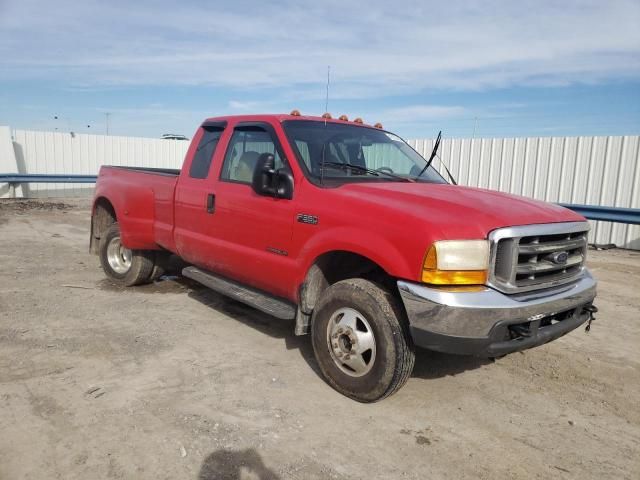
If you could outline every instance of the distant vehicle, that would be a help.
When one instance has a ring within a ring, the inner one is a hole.
[[[414,363],[414,346],[451,353],[498,357],[553,341],[593,318],[596,283],[586,267],[588,222],[581,215],[559,206],[499,192],[450,184],[430,165],[440,144],[437,140],[428,161],[382,125],[366,126],[361,119],[305,117],[295,111],[288,115],[251,115],[210,118],[200,126],[188,150],[182,170],[102,166],[97,181],[93,209],[91,247],[99,255],[104,272],[115,281],[128,286],[152,281],[161,274],[170,251],[191,264],[182,271],[183,275],[278,318],[291,320],[297,335],[310,334],[317,362],[328,383],[340,392],[363,403],[379,400],[398,390],[410,376]]]
[[[163,134],[161,137],[161,139],[175,140],[183,140],[187,141],[189,140],[186,136],[177,134]]]

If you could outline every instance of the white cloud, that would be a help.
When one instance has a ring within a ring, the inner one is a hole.
[[[233,89],[285,88],[288,100],[322,97],[327,64],[332,66],[332,98],[369,98],[417,92],[426,89],[482,89],[526,85],[565,85],[575,83],[594,83],[615,79],[640,79],[640,4],[636,0],[555,2],[551,1],[423,2],[300,2],[296,1],[262,2],[91,2],[7,0],[0,7],[0,63],[5,79],[39,79],[83,87],[135,85],[210,85]],[[228,103],[232,111],[248,111],[247,104],[238,100]]]
[[[250,112],[254,113],[258,111],[266,111],[273,106],[273,102],[257,101],[252,101],[230,100],[228,103],[228,108],[230,113],[243,113]]]
[[[463,107],[459,106],[445,106],[423,105],[413,105],[411,106],[403,107],[387,110],[383,115],[386,121],[397,123],[408,122],[418,122],[428,120],[459,117],[467,113]]]

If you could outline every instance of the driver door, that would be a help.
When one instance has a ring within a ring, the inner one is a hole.
[[[241,282],[283,297],[290,295],[288,287],[294,275],[295,265],[289,254],[295,215],[295,192],[292,200],[256,194],[250,185],[258,156],[263,153],[273,153],[277,168],[289,168],[274,129],[270,124],[253,122],[237,124],[227,146],[216,187],[216,221],[220,228],[215,228],[216,240],[224,257],[218,264],[226,275]]]

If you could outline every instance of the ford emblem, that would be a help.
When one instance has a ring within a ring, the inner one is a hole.
[[[568,256],[568,252],[563,251],[561,252],[556,252],[552,254],[548,257],[550,261],[554,263],[559,265],[566,264],[568,260],[569,254]]]

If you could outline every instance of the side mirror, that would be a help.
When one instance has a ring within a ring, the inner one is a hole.
[[[271,196],[277,198],[291,199],[293,192],[293,177],[288,170],[281,169],[275,170],[275,159],[273,154],[267,153],[263,153],[257,158],[252,180],[252,187],[256,194],[266,196]]]

